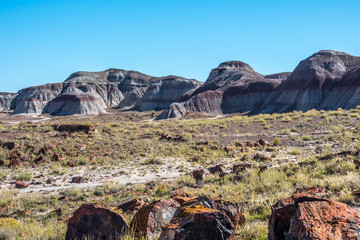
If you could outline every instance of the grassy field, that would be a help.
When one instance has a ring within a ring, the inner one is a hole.
[[[344,151],[359,150],[360,109],[346,110],[339,109],[335,111],[321,111],[295,112],[284,114],[258,115],[254,116],[229,115],[219,118],[203,118],[199,116],[195,119],[156,121],[150,121],[159,113],[153,112],[142,113],[126,112],[89,118],[81,117],[62,117],[52,118],[42,123],[29,123],[25,121],[11,125],[6,118],[0,119],[0,140],[5,142],[14,141],[20,145],[17,149],[21,155],[22,162],[21,166],[10,166],[10,156],[14,149],[0,148],[0,158],[3,162],[0,173],[1,184],[0,211],[0,239],[63,239],[66,231],[66,220],[81,204],[91,202],[102,202],[113,208],[121,203],[134,198],[141,198],[148,202],[162,198],[168,198],[174,190],[182,189],[193,196],[207,195],[221,198],[234,202],[246,216],[246,225],[237,229],[244,239],[267,239],[267,220],[271,212],[271,207],[275,201],[292,194],[296,188],[314,186],[325,186],[328,190],[327,197],[357,207],[360,201],[351,192],[360,189],[360,179],[356,154],[329,157],[325,160],[319,160],[323,156]],[[155,181],[151,180],[144,183],[120,184],[116,179],[126,178],[133,174],[146,176],[175,172],[179,173],[174,180]],[[218,164],[224,164],[229,174],[221,178],[217,175],[207,175],[200,186],[191,175],[192,170],[201,167],[205,168]],[[98,132],[88,134],[81,132],[69,134],[55,131],[51,125],[74,123],[94,125]],[[232,164],[247,162],[269,166],[265,171],[250,169],[243,172],[232,173]],[[87,176],[87,181],[96,183],[97,179],[102,179],[104,183],[80,188],[75,184],[61,184],[78,175]],[[14,188],[16,180],[28,181],[33,192],[25,192]],[[260,139],[266,139],[270,144],[264,147],[252,144]],[[44,161],[36,164],[34,162],[39,156],[43,156]],[[242,147],[245,142],[252,143],[248,148]],[[43,187],[49,187],[49,191],[37,191]],[[54,153],[58,154],[62,159],[54,159]],[[34,148],[45,149],[38,154]],[[51,188],[54,184],[62,188]],[[260,160],[257,155],[266,156]],[[167,140],[162,136],[172,136]],[[134,239],[131,235],[124,239]],[[132,216],[125,216],[130,220]]]

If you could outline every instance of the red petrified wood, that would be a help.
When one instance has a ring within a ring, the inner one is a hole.
[[[142,208],[136,213],[132,221],[131,225],[135,228],[136,232],[140,233],[147,236],[147,238],[151,240],[156,238],[161,233],[162,227],[169,223],[172,219],[175,212],[181,205],[173,199],[163,200],[157,201]]]
[[[201,240],[216,240],[221,239],[223,240],[230,239],[234,233],[235,227],[231,221],[223,212],[205,207],[201,205],[192,205],[187,207],[183,207],[178,211],[177,211],[175,216],[170,223],[165,226],[159,239],[160,240],[194,240],[192,239]]]
[[[123,213],[127,213],[132,214],[138,212],[144,205],[145,204],[143,200],[139,199],[134,199],[127,202],[123,203],[118,206],[117,205],[117,209],[121,209]]]
[[[291,197],[280,200],[272,207],[272,213],[269,220],[269,240],[312,239],[323,240],[338,239],[346,239],[355,240],[360,239],[360,213],[345,204],[331,200],[323,199],[304,194],[296,194]]]
[[[123,233],[129,229],[128,225],[124,219],[120,214],[112,211],[106,208],[98,207],[92,204],[85,204],[75,211],[73,215],[68,221],[68,226],[65,239],[67,240],[80,239],[116,239]]]

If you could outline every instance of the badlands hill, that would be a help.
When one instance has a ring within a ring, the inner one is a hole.
[[[107,108],[131,109],[136,111],[165,110],[157,119],[178,118],[190,112],[213,115],[236,113],[256,114],[263,113],[281,113],[296,110],[306,111],[312,109],[318,109],[333,110],[339,108],[349,109],[360,105],[360,58],[341,52],[327,50],[318,52],[300,62],[293,72],[289,72],[267,75],[263,75],[257,72],[249,65],[240,61],[230,61],[222,63],[210,72],[208,79],[203,84],[195,80],[175,76],[159,77],[150,76],[139,72],[116,69],[110,69],[100,72],[77,72],[72,74],[62,83],[49,84],[22,89],[17,94],[5,93],[0,93],[0,111],[13,110],[13,114],[30,113],[40,114],[47,113],[54,115],[93,114],[105,113]]]
[[[237,61],[225,62],[219,65],[219,67],[212,70],[208,78],[204,84],[193,92],[189,100],[179,103],[174,103],[158,117],[159,119],[174,118],[181,117],[189,112],[199,112],[205,114],[221,114],[234,113],[238,112],[251,114],[266,113],[281,113],[296,110],[306,111],[312,109],[318,109],[333,110],[339,108],[349,109],[360,105],[360,58],[342,52],[332,51],[320,51],[301,62],[292,73],[281,73],[264,76],[256,72],[248,64]]]
[[[154,77],[137,72],[115,69],[111,69],[101,72],[77,72],[72,74],[62,83],[48,84],[40,86],[31,87],[20,90],[11,102],[10,107],[13,111],[13,114],[30,113],[40,114],[47,113],[54,115],[91,114],[98,114],[106,112],[107,107],[115,108],[145,110],[160,110],[166,108],[174,102],[179,101],[182,95],[195,88],[201,85],[198,81],[175,76],[161,77],[163,78]],[[4,108],[9,106],[4,104]]]
[[[16,94],[14,93],[0,92],[0,111],[8,110],[10,107],[12,100],[15,98]]]

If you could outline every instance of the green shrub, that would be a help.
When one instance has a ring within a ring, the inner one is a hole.
[[[15,180],[20,181],[28,181],[32,179],[32,173],[24,171],[24,172],[19,173],[15,178]]]
[[[182,140],[186,142],[193,140],[192,139],[192,134],[190,133],[183,133],[181,136]]]
[[[282,118],[282,122],[292,122],[292,121],[291,117],[287,116],[286,116]]]
[[[312,137],[309,135],[303,135],[302,137],[302,141],[312,141]]]
[[[275,138],[272,142],[273,145],[276,146],[282,145],[281,144],[281,140],[279,138]]]
[[[78,165],[87,165],[89,163],[89,159],[85,157],[79,157],[76,162],[77,162]]]
[[[282,134],[280,135],[291,135],[291,130],[289,129],[282,129],[280,133]]]

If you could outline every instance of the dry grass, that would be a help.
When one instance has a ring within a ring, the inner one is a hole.
[[[334,152],[359,149],[360,128],[359,109],[346,111],[340,109],[336,111],[316,111],[250,116],[231,115],[217,119],[178,120],[149,122],[155,113],[125,113],[117,115],[78,119],[71,117],[53,118],[51,122],[40,124],[23,123],[9,126],[5,121],[0,129],[0,141],[16,141],[20,145],[18,149],[27,160],[19,167],[8,167],[11,150],[0,147],[0,160],[4,160],[5,165],[1,167],[0,179],[4,182],[11,182],[15,180],[25,180],[35,184],[43,184],[42,180],[34,179],[35,172],[45,173],[45,179],[52,177],[66,177],[69,173],[76,174],[82,166],[90,170],[95,169],[112,169],[116,167],[129,169],[121,174],[125,174],[143,166],[155,172],[171,158],[183,164],[178,166],[185,173],[190,173],[191,169],[200,166],[206,167],[223,162],[229,170],[234,163],[244,162],[243,157],[249,157],[244,161],[257,162],[251,157],[258,152],[272,158],[265,162],[275,167],[260,172],[255,169],[238,173],[235,180],[233,173],[222,178],[216,175],[208,175],[200,187],[190,174],[185,175],[174,181],[127,185],[110,182],[98,187],[86,189],[71,188],[50,194],[20,194],[14,190],[2,190],[0,198],[0,239],[63,239],[66,229],[66,218],[84,202],[105,202],[110,208],[131,199],[141,197],[148,203],[160,198],[168,198],[173,190],[182,189],[194,196],[207,195],[231,201],[240,206],[247,219],[246,225],[236,231],[245,239],[267,239],[267,220],[271,212],[270,207],[277,200],[290,195],[299,187],[318,186],[327,187],[331,192],[330,198],[353,205],[358,205],[359,200],[350,193],[360,189],[360,176],[354,161],[357,157],[336,158],[320,162],[317,157]],[[52,129],[49,125],[62,123],[84,123],[94,125],[99,131],[93,134],[77,133],[62,135]],[[245,152],[238,143],[255,141],[262,137],[273,144],[268,149],[258,146],[249,147]],[[30,166],[38,156],[33,151],[34,147],[47,147],[47,151],[41,155],[46,159],[34,169]],[[161,140],[161,135],[181,136],[184,141]],[[55,216],[49,212],[61,207],[62,216]],[[59,162],[53,160],[53,152],[59,153],[63,159]],[[138,239],[132,231],[121,239]],[[232,147],[237,153],[225,151],[226,146]],[[67,165],[69,161],[76,165],[73,169]],[[300,167],[296,162],[309,162]],[[132,216],[125,216],[130,220]]]

